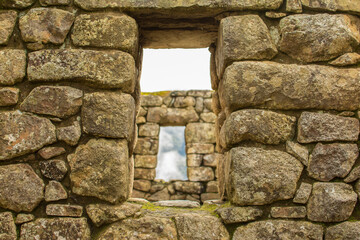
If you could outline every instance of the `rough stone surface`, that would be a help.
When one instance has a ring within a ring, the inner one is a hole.
[[[249,107],[256,107],[274,109],[290,109],[294,110],[301,109],[312,109],[355,110],[359,109],[360,95],[360,84],[357,80],[360,76],[360,72],[357,68],[339,69],[331,67],[316,65],[307,65],[281,64],[273,62],[246,62],[237,62],[228,67],[225,72],[219,88],[219,93],[222,107],[229,113],[242,108]]]
[[[356,166],[356,168],[355,166],[344,180],[344,182],[349,183],[353,182],[360,178],[360,166]]]
[[[136,155],[135,158],[135,167],[138,168],[156,168],[157,164],[157,156],[155,155]]]
[[[265,150],[258,148],[247,148],[240,147],[231,149],[226,156],[230,168],[227,183],[227,189],[228,199],[233,203],[239,205],[262,205],[271,203],[275,201],[289,199],[293,197],[296,191],[296,186],[303,169],[303,165],[296,159],[287,153],[276,150]]]
[[[15,11],[0,11],[0,45],[6,45],[8,42],[13,32],[15,25],[17,17],[17,12]]]
[[[218,182],[216,181],[210,181],[209,183],[208,181],[206,188],[206,192],[213,193],[218,193]]]
[[[51,181],[46,185],[45,192],[45,201],[48,202],[56,201],[66,199],[68,198],[68,195],[65,189],[60,182],[55,181]]]
[[[217,71],[218,76],[221,77],[223,72],[228,65],[235,61],[246,60],[253,60],[272,59],[278,52],[272,40],[268,29],[266,25],[258,15],[244,15],[242,16],[233,16],[222,19],[220,23],[216,55]]]
[[[270,213],[273,218],[305,218],[307,213],[306,211],[306,207],[302,206],[295,206],[293,207],[272,207]]]
[[[71,125],[62,127],[57,127],[57,137],[59,141],[63,141],[69,145],[73,146],[77,145],[80,139],[82,133],[81,131],[81,127],[79,121],[74,121]]]
[[[209,154],[214,153],[214,146],[213,144],[199,143],[191,143],[186,145],[186,150],[187,154]]]
[[[308,202],[307,207],[307,215],[308,219],[312,221],[325,222],[339,222],[344,221],[348,219],[352,213],[355,207],[357,200],[357,194],[353,190],[352,186],[344,183],[314,183],[312,193]]]
[[[310,196],[312,189],[312,185],[308,183],[302,182],[293,199],[294,204],[295,203],[299,203],[303,204],[307,203],[308,200]]]
[[[16,216],[15,224],[21,224],[32,221],[35,219],[35,216],[31,214],[23,214],[21,213]]]
[[[215,126],[214,124],[206,123],[188,123],[190,124],[186,125],[185,132],[185,139],[186,143],[214,143],[216,142],[215,135]]]
[[[216,119],[216,115],[214,113],[210,112],[208,113],[201,113],[200,115],[200,119],[204,121],[205,122],[211,123],[215,123]]]
[[[24,8],[31,6],[37,0],[6,0],[8,1],[4,1],[0,2],[0,6],[11,8],[23,9]]]
[[[325,238],[325,240],[335,240],[339,239],[350,240],[359,240],[360,238],[360,221],[357,221],[353,222],[346,222],[331,226],[326,229]]]
[[[55,159],[53,160],[45,161],[41,161],[40,164],[40,168],[42,175],[46,177],[46,178],[53,179],[59,181],[61,181],[67,173],[68,169],[64,161]]]
[[[202,162],[203,156],[199,154],[187,154],[187,166],[190,167],[198,167],[200,166]]]
[[[26,64],[26,52],[23,50],[7,49],[5,50],[1,50],[0,53],[0,85],[14,85],[14,84],[22,81],[25,76]]]
[[[167,188],[165,188],[153,194],[149,197],[148,198],[149,201],[154,201],[152,202],[156,201],[165,200],[170,200],[170,196],[169,192]]]
[[[200,208],[200,206],[199,202],[195,201],[185,200],[169,200],[165,201],[158,201],[154,203],[154,205],[164,207],[170,207],[187,208]]]
[[[345,66],[354,65],[360,63],[360,54],[356,53],[346,53],[336,59],[330,62],[329,64],[336,66]]]
[[[11,212],[4,212],[0,213],[0,239],[7,240],[16,240],[17,238],[16,225],[15,225],[13,216]]]
[[[46,207],[46,214],[49,216],[53,216],[72,217],[81,217],[81,216],[83,212],[83,207],[81,206],[75,205],[57,204],[48,204]]]
[[[303,112],[300,117],[298,121],[298,133],[297,140],[302,143],[308,143],[321,141],[325,142],[336,141],[357,141],[359,133],[359,121],[355,118],[343,117],[325,113],[321,113]]]
[[[156,175],[156,173],[155,169],[136,168],[135,170],[134,177],[136,179],[137,179],[154,180]]]
[[[286,239],[319,240],[323,240],[323,229],[321,225],[315,224],[309,222],[301,221],[273,220],[269,220],[267,221],[261,221],[250,223],[244,226],[241,226],[237,228],[234,234],[233,240],[252,240],[257,239],[257,240],[280,239]]]
[[[135,154],[144,155],[154,155],[158,153],[159,143],[159,141],[155,139],[147,138],[138,138],[136,146],[134,152]]]
[[[29,153],[34,152],[44,146],[55,142],[56,140],[55,127],[50,120],[27,113],[23,113],[19,111],[0,112],[0,160],[6,160]]]
[[[0,107],[5,106],[11,106],[17,104],[19,98],[20,90],[16,88],[13,88],[8,87],[4,88],[0,88]]]
[[[308,166],[309,155],[309,151],[306,147],[299,144],[295,142],[289,141],[287,141],[286,144],[286,151],[290,154],[297,158],[299,160],[306,166]]]
[[[353,12],[360,13],[360,7],[359,5],[356,1],[350,0],[330,1],[326,0],[301,0],[303,5],[304,6],[312,9],[316,9],[332,11],[332,12],[339,11],[349,11]]]
[[[204,202],[214,200],[218,200],[220,199],[220,195],[217,193],[202,193],[201,196],[201,201]]]
[[[73,32],[71,36],[74,45],[83,47],[88,46],[92,47],[115,48],[129,53],[136,57],[137,55],[139,37],[137,22],[132,18],[123,14],[107,13],[94,13],[92,14],[82,14],[77,17],[74,24]]]
[[[270,111],[268,111],[253,109],[243,110],[234,112],[227,118],[221,129],[220,138],[221,143],[224,148],[228,148],[246,140],[254,141],[266,144],[277,144],[293,138],[295,131],[296,118],[282,114],[277,113]]]
[[[142,207],[142,205],[138,204],[129,203],[125,202],[124,204],[118,205],[93,204],[91,204],[86,207],[86,211],[93,223],[98,227],[102,225],[119,221],[131,216],[132,216],[139,211]]]
[[[159,134],[160,128],[158,124],[148,123],[144,124],[139,127],[139,132],[138,136],[145,137],[159,138]]]
[[[176,191],[184,192],[187,193],[191,193],[200,194],[202,191],[203,187],[201,183],[197,182],[185,182],[177,181],[175,182],[174,183],[174,187]]]
[[[31,165],[25,164],[17,164],[13,165],[0,166],[0,206],[3,208],[12,210],[18,212],[23,211],[30,212],[43,200],[44,196],[44,188],[45,186],[43,182],[30,166]]]
[[[301,1],[303,0],[286,0],[286,11],[288,12],[301,13],[302,11],[302,3]]]
[[[336,177],[344,178],[351,170],[359,154],[359,152],[357,144],[344,144],[336,143],[324,145],[319,142],[315,147],[310,156],[309,161],[309,165],[307,168],[310,177],[314,178],[321,181],[329,181]]]
[[[64,41],[74,21],[75,17],[73,13],[59,9],[53,8],[34,8],[21,17],[19,21],[19,27],[21,31],[22,38],[25,42],[38,43],[45,43],[62,44]]]
[[[163,102],[163,100],[161,96],[151,95],[152,94],[148,95],[141,95],[141,106],[146,107],[150,107],[161,106]]]
[[[216,211],[224,222],[226,224],[240,223],[247,222],[255,220],[259,218],[263,215],[263,211],[261,209],[254,207],[236,207],[232,206],[230,207],[220,208],[216,210]]]
[[[218,162],[220,158],[222,158],[223,155],[218,153],[212,153],[214,154],[210,154],[204,155],[203,160],[203,165],[205,166],[216,167]]]
[[[211,167],[188,167],[187,169],[189,181],[210,181],[214,179],[214,173]]]
[[[29,58],[27,71],[29,81],[34,82],[46,82],[69,81],[77,82],[81,81],[95,87],[111,89],[116,88],[120,89],[125,92],[130,93],[134,92],[135,80],[135,62],[131,55],[120,51],[101,51],[74,49],[59,49],[55,50],[44,50],[28,53]],[[1,68],[0,70],[0,82],[1,80]]]
[[[86,133],[101,137],[118,138],[123,138],[130,139],[133,133],[135,117],[135,102],[132,96],[127,94],[107,92],[95,92],[97,93],[85,94],[82,110],[82,119],[83,131]]]
[[[127,142],[123,140],[92,139],[85,144],[77,147],[75,154],[69,155],[68,159],[71,170],[70,178],[72,185],[72,191],[76,194],[83,196],[91,196],[114,203],[124,202],[129,197],[130,191],[130,174]]]
[[[61,118],[66,118],[71,116],[77,113],[82,105],[82,101],[83,93],[81,90],[70,87],[62,86],[41,86],[33,89],[30,93],[21,104],[20,109],[24,111],[32,112],[37,114],[41,114],[48,115]]]
[[[151,182],[148,180],[134,180],[133,186],[134,188],[135,189],[146,192],[150,191],[151,187]]]
[[[51,239],[56,239],[71,240],[75,239],[80,240],[90,240],[90,229],[88,224],[86,218],[54,218],[50,219],[46,218],[39,218],[32,222],[21,225],[20,240]]]
[[[66,153],[66,150],[62,147],[45,147],[38,151],[38,153],[42,158],[47,160],[48,159],[58,156],[62,155],[62,154]]]
[[[157,107],[153,107],[148,109],[147,121],[149,122],[158,123],[162,126],[183,126],[187,124],[187,123],[194,122],[199,120],[199,117],[194,109],[181,109],[171,108]]]
[[[294,15],[283,18],[280,22],[279,27],[280,25],[281,38],[279,44],[280,50],[286,53],[295,59],[306,62],[326,61],[341,55],[347,52],[351,52],[360,44],[360,30],[356,26],[360,21],[347,15],[340,15],[318,14],[312,15],[303,14],[299,15]]]
[[[65,6],[70,4],[71,2],[71,0],[41,0],[39,1],[42,6]]]

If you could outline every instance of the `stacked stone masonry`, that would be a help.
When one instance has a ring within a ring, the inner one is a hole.
[[[358,0],[188,0],[181,1],[93,0],[1,0],[0,5],[0,239],[56,239],[60,240],[117,239],[242,239],[360,239],[360,171],[359,148],[360,78],[360,4]],[[166,96],[149,95],[141,97],[140,82],[143,48],[194,48],[205,47],[211,52],[210,69],[212,92],[173,92]],[[188,174],[189,181],[164,183],[154,181],[159,126],[186,126]],[[152,200],[175,199],[151,203],[144,199],[134,198],[137,194]],[[223,200],[205,201],[215,197]]]

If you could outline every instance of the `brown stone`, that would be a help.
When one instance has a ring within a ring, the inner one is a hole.
[[[62,155],[62,154],[66,153],[66,150],[62,147],[45,147],[38,151],[38,153],[42,158],[47,160],[48,159],[58,156]]]
[[[352,52],[360,43],[360,31],[356,26],[360,21],[357,19],[348,15],[340,15],[318,14],[312,15],[304,14],[292,15],[282,19],[279,25],[280,27],[281,37],[279,45],[281,51],[300,61],[307,62],[326,61],[348,52]]]
[[[43,6],[65,6],[70,4],[71,0],[40,0],[40,4]]]
[[[202,193],[201,196],[201,201],[203,202],[211,200],[216,200],[220,199],[220,195],[217,193]]]
[[[336,66],[345,66],[354,65],[360,63],[360,54],[356,53],[345,53],[336,59],[330,62],[329,64]]]
[[[185,139],[186,143],[214,143],[216,142],[215,135],[215,125],[210,123],[190,123],[186,125],[185,132]]]
[[[139,132],[138,136],[143,137],[150,137],[155,138],[155,139],[159,137],[159,134],[160,128],[158,124],[148,123],[145,124],[140,126],[139,128]]]
[[[68,198],[68,195],[65,189],[60,182],[54,181],[49,181],[48,185],[46,185],[45,192],[45,201],[48,202],[56,201],[66,199]]]
[[[293,202],[296,203],[306,204],[309,198],[312,191],[312,185],[308,183],[302,182],[299,188],[296,192],[294,199],[293,197]]]
[[[360,13],[360,8],[359,4],[355,1],[351,0],[329,1],[325,0],[301,0],[303,5],[304,6],[311,9],[315,9],[333,11],[331,12],[340,11],[346,11]]]
[[[135,169],[135,176],[134,174],[135,179],[141,179],[150,180],[154,180],[156,175],[156,173],[155,169],[136,168]]]
[[[0,239],[7,240],[16,240],[17,238],[16,225],[15,225],[13,216],[11,212],[4,212],[0,213]]]
[[[40,163],[40,168],[42,175],[46,177],[46,178],[53,179],[59,181],[61,181],[67,173],[68,169],[64,161],[54,159],[56,160],[42,161]]]
[[[72,217],[81,217],[81,216],[83,212],[83,207],[81,206],[75,205],[57,204],[48,204],[46,207],[46,214],[49,216],[53,216]]]
[[[214,179],[214,173],[211,167],[188,167],[187,169],[189,181],[210,181]]]
[[[272,218],[305,218],[306,216],[306,207],[302,206],[295,206],[291,207],[272,207],[270,213]]]
[[[23,211],[30,212],[34,210],[44,198],[44,188],[45,186],[42,180],[33,170],[30,165],[26,164],[16,164],[14,165],[10,165],[0,166],[0,206],[3,208],[12,210],[18,212]]]
[[[351,215],[355,207],[357,200],[357,194],[353,190],[352,186],[344,183],[322,183],[318,182],[313,184],[313,190],[307,205],[307,215],[308,219],[312,221],[325,222],[339,222],[347,220]]]
[[[300,13],[302,12],[302,0],[286,0],[286,10],[287,12]]]
[[[155,206],[168,207],[189,208],[200,208],[200,206],[199,202],[195,201],[187,200],[166,200],[164,201],[159,201],[154,203]]]
[[[133,188],[138,190],[146,192],[150,191],[151,186],[151,182],[148,180],[134,180]]]
[[[216,181],[211,181],[207,183],[206,192],[211,193],[218,193],[218,182]]]
[[[33,221],[35,218],[35,216],[31,214],[25,214],[21,213],[16,216],[15,224],[21,224]]]
[[[263,211],[260,209],[256,207],[238,207],[233,206],[229,207],[219,208],[215,212],[218,213],[225,224],[242,223],[251,221],[255,220],[259,218],[263,215]]]
[[[0,85],[13,85],[17,83],[22,81],[25,76],[26,66],[26,52],[23,50],[7,49],[5,50],[1,50],[0,53]]]
[[[163,100],[161,96],[154,95],[148,94],[150,95],[141,95],[141,106],[146,107],[150,107],[161,106],[163,102]],[[145,114],[144,115],[145,117]]]
[[[173,102],[173,107],[178,108],[194,107],[196,103],[195,98],[190,96],[185,96],[187,97],[176,97],[174,103]]]
[[[12,10],[8,11],[0,11],[0,45],[7,45],[10,38],[13,32],[16,22],[17,16],[17,12],[15,11],[10,11]]]
[[[276,19],[282,18],[287,16],[287,14],[282,12],[278,12],[268,11],[270,12],[266,12],[265,15],[265,16],[269,18]],[[270,34],[271,36],[271,33]]]
[[[100,88],[111,89],[117,88],[127,93],[133,93],[135,84],[135,62],[131,55],[120,51],[100,51],[76,49],[56,49],[52,50],[44,50],[28,53],[28,66],[27,70],[29,82],[56,82],[61,81],[84,82],[92,86]],[[0,82],[1,80],[1,69],[0,71]]]
[[[357,167],[354,167],[344,180],[344,182],[349,183],[353,182],[360,178],[360,166],[355,166]]]
[[[138,198],[140,199],[145,198],[145,192],[134,190],[132,190],[132,194],[131,197],[134,198]]]
[[[298,133],[297,140],[302,143],[307,143],[323,141],[323,142],[338,141],[357,141],[359,133],[359,120],[355,118],[344,117],[323,113],[303,112],[300,117],[298,121]]]
[[[213,167],[217,167],[218,163],[223,156],[222,154],[216,153],[212,153],[214,154],[210,154],[204,155],[203,160],[203,165],[206,166]]]
[[[6,7],[9,8],[13,8],[22,9],[31,6],[33,3],[34,5],[35,0],[8,0],[6,1],[0,2],[0,6]]]
[[[199,120],[199,117],[194,109],[179,109],[175,108],[157,107],[151,107],[148,111],[147,117],[147,121],[160,124],[162,126],[183,126],[191,122],[195,122]]]
[[[198,154],[187,154],[187,166],[190,167],[198,167],[200,166],[202,162],[203,156]]]
[[[200,115],[200,119],[205,122],[210,123],[215,123],[216,119],[216,115],[214,113],[210,112],[208,113],[201,113]]]
[[[134,152],[135,154],[144,155],[156,155],[158,152],[159,145],[159,141],[155,139],[147,138],[138,138],[136,146]]]
[[[19,98],[20,90],[16,88],[4,87],[6,88],[0,88],[0,107],[3,106],[11,106],[17,104]]]
[[[157,164],[157,156],[155,155],[135,155],[135,167],[138,168],[156,168]]]
[[[70,177],[72,185],[72,189],[73,193],[83,196],[92,196],[113,203],[118,203],[123,202],[129,197],[130,191],[130,168],[127,142],[124,140],[92,139],[85,144],[77,147],[75,153],[68,156],[68,160],[71,170]]]
[[[22,38],[25,42],[42,43],[46,44],[49,43],[58,44],[62,44],[64,41],[74,21],[75,17],[73,13],[59,9],[53,8],[34,8],[27,12],[24,16],[20,17],[19,23],[19,27],[21,31]]]
[[[326,230],[325,236],[324,240],[333,240],[342,239],[347,240],[345,239],[352,240],[359,240],[360,238],[360,221],[355,221],[353,222],[345,222],[332,226],[328,227]]]
[[[300,161],[306,166],[308,166],[309,155],[309,151],[306,147],[299,144],[295,142],[289,141],[287,141],[286,144],[286,151],[290,154],[297,158]]]
[[[199,113],[203,112],[204,106],[204,101],[202,97],[197,97],[196,99],[195,106],[195,110],[198,114]]]
[[[74,146],[76,146],[78,143],[80,139],[82,133],[81,131],[81,127],[79,121],[74,121],[70,126],[58,127],[57,128],[57,137],[59,141],[63,141],[69,145]]]
[[[175,183],[174,181],[174,186],[175,190],[179,192],[190,193],[200,194],[201,193],[203,189],[203,185],[199,182],[186,182],[176,181]]]
[[[200,143],[191,143],[186,145],[186,150],[187,154],[209,154],[214,153],[214,144]]]

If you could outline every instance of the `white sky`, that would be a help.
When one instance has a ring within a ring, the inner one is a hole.
[[[211,90],[210,69],[210,53],[207,48],[202,49],[144,49],[141,80],[141,88],[142,92],[150,92],[170,90],[198,90],[202,89],[207,90]]]

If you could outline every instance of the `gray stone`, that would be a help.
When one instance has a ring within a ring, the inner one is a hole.
[[[353,182],[360,178],[360,166],[356,166],[356,168],[355,166],[344,180],[344,182],[349,183]]]
[[[22,81],[25,76],[26,66],[26,52],[23,50],[10,49],[0,50],[0,85],[13,85],[17,83]]]
[[[302,182],[299,188],[296,192],[294,199],[293,197],[293,202],[295,203],[306,204],[309,198],[312,191],[312,185],[308,183]]]
[[[13,8],[22,9],[31,6],[37,0],[6,0],[8,1],[4,1],[0,2],[0,6],[1,6],[9,8]]]
[[[29,212],[33,211],[39,204],[44,198],[44,188],[45,186],[42,179],[34,172],[30,165],[26,164],[17,164],[11,165],[0,166],[0,206],[3,208],[12,210],[16,212],[24,211]]]
[[[159,137],[159,134],[160,128],[158,124],[151,123],[147,123],[139,126],[139,132],[138,136],[143,137],[150,137],[155,138],[155,139]]]
[[[360,7],[358,3],[356,1],[350,0],[331,1],[325,0],[301,0],[303,5],[304,6],[311,9],[315,9],[333,11],[331,12],[340,11],[346,11],[360,13]]]
[[[312,221],[325,222],[339,222],[347,220],[351,215],[355,207],[357,200],[357,194],[353,190],[352,186],[344,183],[322,183],[318,182],[313,184],[313,188],[312,193],[309,200],[307,204],[307,215],[308,219]]]
[[[185,139],[186,143],[214,143],[216,142],[215,135],[215,124],[207,123],[190,123],[186,125],[185,132]]]
[[[40,168],[42,175],[46,177],[46,178],[53,179],[59,181],[61,181],[67,173],[68,169],[64,161],[55,159],[53,160],[45,161],[41,161],[40,164]]]
[[[199,194],[201,193],[203,189],[203,185],[199,182],[185,182],[178,181],[174,182],[174,187],[176,191],[187,193],[192,193]]]
[[[287,153],[276,150],[265,150],[258,148],[249,148],[240,147],[231,149],[227,154],[226,160],[230,167],[229,174],[226,182],[228,199],[233,203],[237,205],[263,205],[271,203],[275,201],[289,199],[293,197],[296,191],[296,186],[303,169],[303,165],[296,159]]]
[[[53,216],[72,217],[81,217],[83,212],[83,207],[81,206],[76,205],[58,204],[48,204],[46,207],[46,214],[49,216]]]
[[[307,213],[306,208],[307,207],[301,206],[294,206],[292,207],[272,207],[270,213],[272,218],[305,218]]]
[[[17,17],[17,13],[18,12],[10,10],[12,11],[0,11],[0,45],[7,45],[10,38],[13,32],[16,22]]]
[[[0,213],[0,239],[7,240],[16,240],[17,238],[16,225],[15,225],[13,216],[11,212],[4,212]]]
[[[263,215],[263,211],[261,209],[254,207],[236,207],[232,206],[230,207],[220,208],[216,210],[216,211],[224,222],[225,224],[242,223],[251,221],[255,220],[259,218]]]
[[[92,196],[113,203],[113,204],[123,202],[129,197],[130,191],[130,168],[127,142],[123,140],[91,139],[86,144],[78,146],[75,153],[68,156],[68,160],[71,170],[70,176],[73,193],[83,196]]]
[[[0,88],[0,107],[3,106],[9,106],[16,105],[18,101],[20,92],[20,90],[16,88],[5,87],[7,88]]]
[[[155,206],[168,207],[188,208],[200,208],[200,206],[199,202],[195,201],[185,200],[168,200],[164,201],[160,201],[154,202],[154,204]]]
[[[194,109],[179,109],[175,108],[157,107],[152,107],[148,109],[147,120],[149,122],[157,123],[161,125],[162,126],[183,126],[191,122],[195,122],[199,120],[199,117]]]
[[[46,185],[45,192],[45,201],[48,202],[56,201],[66,199],[68,198],[68,195],[65,189],[60,182],[54,181],[49,181],[48,185]]]
[[[286,151],[290,154],[297,158],[299,160],[306,166],[308,166],[309,155],[309,151],[306,147],[299,144],[295,142],[289,141],[287,141],[286,144]]]
[[[65,6],[70,4],[71,2],[71,0],[40,0],[40,4],[43,6]]]
[[[136,146],[134,152],[135,154],[144,155],[156,155],[158,152],[159,145],[159,141],[155,139],[147,138],[138,138]]]
[[[45,147],[38,151],[38,153],[42,158],[47,160],[48,159],[58,156],[62,155],[62,154],[66,153],[66,150],[62,147]]]
[[[345,53],[336,59],[330,62],[329,64],[336,66],[345,66],[354,65],[360,63],[360,54],[356,53]]]
[[[28,69],[27,67],[28,79],[31,82],[56,82],[61,81],[84,82],[94,87],[112,89],[116,88],[128,93],[134,92],[136,70],[134,60],[131,55],[120,51],[101,51],[74,49],[58,49],[54,50],[44,50],[28,53]]]
[[[332,226],[328,227],[326,230],[325,236],[325,240],[336,240],[340,239],[345,240],[359,240],[360,238],[360,221],[355,221],[353,222],[345,222]]]
[[[298,121],[298,133],[297,140],[302,143],[307,143],[323,141],[323,142],[338,141],[357,141],[359,133],[359,120],[355,118],[343,117],[325,113],[303,112],[300,117]]]
[[[188,167],[187,169],[189,181],[210,181],[214,179],[215,177],[214,172],[211,167]]]
[[[21,213],[16,216],[15,224],[21,224],[33,221],[35,218],[35,216],[31,214],[25,214]]]
[[[80,139],[82,133],[81,131],[81,127],[79,121],[74,121],[71,125],[67,126],[59,127],[57,127],[57,137],[59,141],[63,141],[69,145],[74,146],[76,146],[78,143]]]

